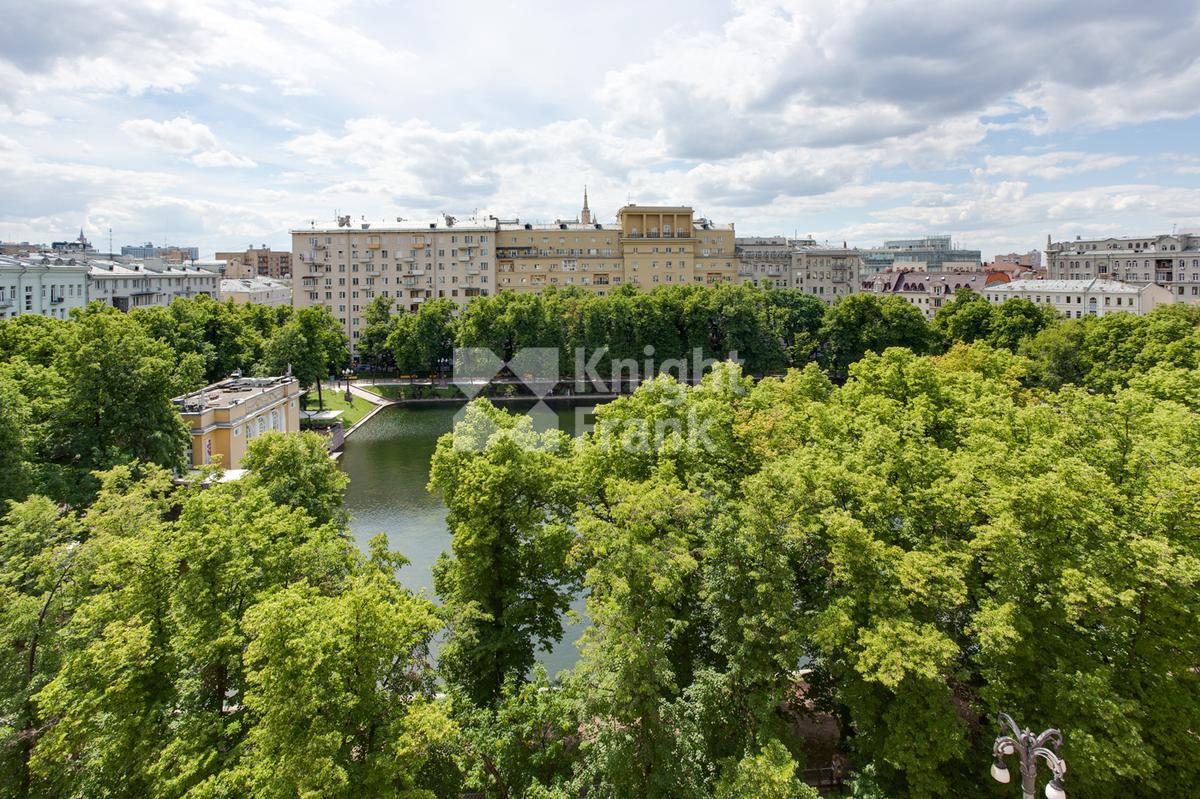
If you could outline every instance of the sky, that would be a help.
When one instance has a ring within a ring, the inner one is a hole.
[[[950,233],[957,244],[992,254],[1043,248],[1047,237],[1150,235],[1200,226],[1200,6],[1196,0],[776,0],[607,2],[312,0],[0,0],[0,240],[47,242],[85,234],[101,248],[148,242],[199,246],[202,256],[252,245],[290,248],[290,229],[333,223],[337,212],[372,221],[486,214],[537,222],[576,217],[585,183],[597,218],[608,222],[625,203],[690,205],[717,223],[734,222],[739,235],[807,235],[839,245],[874,246],[886,239]]]

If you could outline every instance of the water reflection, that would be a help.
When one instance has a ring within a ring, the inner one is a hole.
[[[351,516],[351,530],[359,546],[365,550],[368,539],[382,532],[387,534],[390,548],[401,552],[411,563],[400,570],[400,578],[407,587],[433,595],[432,567],[441,552],[450,548],[450,536],[446,524],[446,507],[425,488],[429,478],[430,462],[438,437],[450,430],[457,407],[386,408],[347,441],[340,463],[351,479],[345,501]],[[579,653],[575,644],[585,624],[568,624],[563,640],[549,653],[542,653],[539,659],[551,674],[573,665]],[[556,408],[560,429],[575,433],[577,416],[592,409]],[[582,614],[584,603],[580,598],[571,607]],[[509,406],[519,412],[524,406]]]

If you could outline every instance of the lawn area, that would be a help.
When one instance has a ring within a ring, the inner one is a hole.
[[[348,428],[366,416],[376,405],[363,398],[354,396],[350,405],[346,402],[342,391],[323,390],[324,406],[326,410],[339,410],[344,411],[341,419],[345,428]],[[318,405],[316,392],[314,388],[309,393],[309,402],[306,410],[318,410]]]

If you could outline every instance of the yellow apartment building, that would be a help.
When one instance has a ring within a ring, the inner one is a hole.
[[[616,225],[597,223],[589,207],[585,188],[583,208],[576,219],[538,225],[493,217],[460,219],[447,215],[435,221],[420,224],[397,218],[396,224],[377,225],[339,217],[337,226],[293,230],[293,305],[297,308],[323,304],[346,330],[353,351],[365,326],[364,311],[376,297],[393,297],[396,311],[416,311],[423,300],[446,297],[463,306],[473,298],[501,291],[537,292],[549,287],[578,287],[600,295],[630,283],[647,291],[661,285],[708,284],[739,281],[734,225],[719,225],[695,216],[692,207],[627,205],[618,211]]]
[[[517,220],[500,222],[497,237],[497,286],[499,290],[511,290],[519,292],[538,292],[552,285],[560,288],[579,287],[601,295],[623,284],[623,275],[619,231],[611,225],[607,226],[594,222],[589,206],[585,188],[583,208],[577,220],[558,221],[553,224],[522,224]]]
[[[500,222],[497,237],[497,289],[533,293],[550,286],[576,286],[602,295],[624,284],[650,290],[661,285],[684,285],[695,283],[737,282],[738,274],[733,224],[719,226],[704,218],[697,219],[691,206],[627,206],[618,211],[616,226],[595,223],[585,190],[583,207],[577,219],[543,225]]]
[[[192,440],[188,452],[188,460],[195,468],[210,464],[219,459],[225,469],[239,469],[249,441],[268,431],[298,432],[300,417],[299,401],[300,387],[297,380],[289,376],[259,378],[234,377],[174,399],[183,419],[190,429]]]
[[[698,283],[736,282],[738,276],[734,225],[716,225],[705,218],[696,219],[692,208],[687,206],[650,206],[628,205],[617,211],[621,250],[626,282],[647,290],[663,285]]]

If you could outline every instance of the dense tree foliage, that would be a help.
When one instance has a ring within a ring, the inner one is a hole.
[[[376,307],[367,341],[403,369],[442,368],[452,346],[487,346],[506,358],[527,346],[609,347],[596,368],[605,375],[613,361],[737,350],[746,364],[718,363],[697,387],[662,376],[598,410],[595,431],[575,440],[477,400],[436,447],[429,486],[446,500],[451,547],[434,569],[439,606],[396,581],[403,558],[378,537],[364,554],[351,544],[343,502],[346,480],[314,436],[263,435],[250,444],[243,480],[179,486],[171,479],[186,437],[169,399],[229,370],[292,370],[310,382],[345,364],[345,337],[325,311],[251,310],[201,299],[124,315],[94,306],[65,321],[23,316],[0,326],[0,797],[392,796],[398,799],[640,797],[811,799],[805,768],[845,763],[859,797],[1006,796],[987,776],[996,710],[1035,728],[1063,728],[1071,795],[1190,797],[1200,772],[1200,310],[1183,307],[1060,321],[1019,300],[994,307],[961,293],[928,324],[911,305],[866,294],[825,307],[801,293],[747,286],[616,292],[602,299],[568,291],[480,298],[458,316],[436,301],[414,315]],[[582,595],[589,621],[576,667],[550,678],[535,660],[562,637],[564,612]]]

